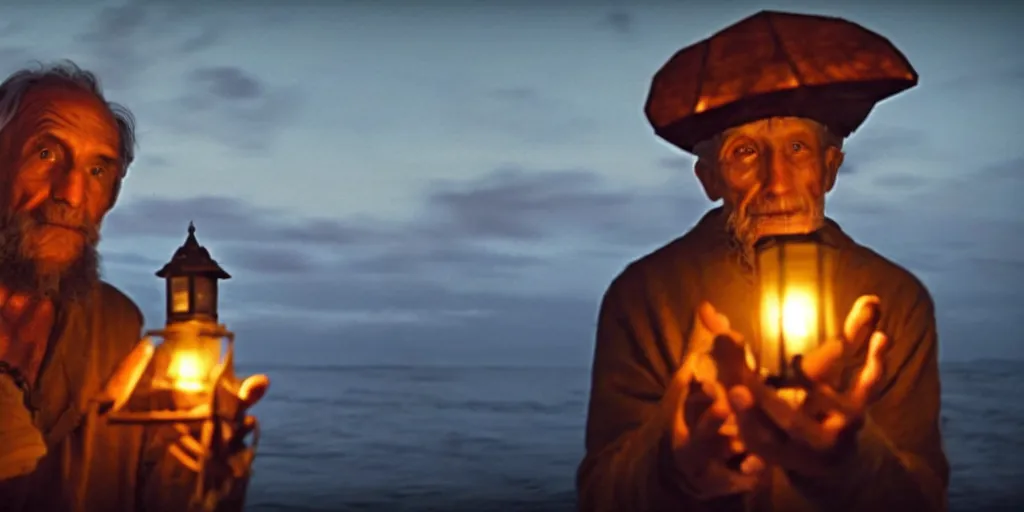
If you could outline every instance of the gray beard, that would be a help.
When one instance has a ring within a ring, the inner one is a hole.
[[[741,266],[748,270],[755,270],[756,256],[754,248],[757,241],[757,235],[751,227],[751,223],[750,218],[740,213],[737,209],[731,209],[727,214],[725,225],[728,236],[730,253],[739,262]]]
[[[756,269],[756,252],[755,247],[762,234],[758,232],[750,218],[738,209],[729,209],[725,224],[729,240],[730,251],[742,266],[750,270]],[[824,223],[824,208],[820,207],[818,214],[821,220],[819,226]]]
[[[96,286],[100,278],[98,251],[96,247],[99,239],[98,230],[90,228],[80,256],[70,264],[59,270],[43,266],[27,255],[25,234],[38,225],[37,221],[29,214],[17,214],[4,220],[0,228],[0,282],[12,291],[24,293],[41,298],[48,298],[60,304],[82,299]]]

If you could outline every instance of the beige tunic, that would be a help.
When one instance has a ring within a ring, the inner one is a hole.
[[[101,283],[88,299],[65,307],[59,312],[48,354],[32,399],[39,410],[35,421],[47,443],[48,452],[30,475],[0,481],[0,511],[129,511],[184,510],[191,489],[192,474],[166,454],[168,429],[107,424],[105,419],[87,413],[90,400],[96,395],[121,361],[140,340],[143,323],[141,311],[126,295],[107,283]],[[0,411],[0,421],[14,412]]]

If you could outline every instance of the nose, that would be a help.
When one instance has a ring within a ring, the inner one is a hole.
[[[791,192],[793,187],[793,181],[792,170],[779,151],[772,151],[768,158],[763,160],[765,167],[764,174],[765,178],[764,189],[768,192],[776,196],[784,196]]]
[[[84,200],[85,190],[85,177],[86,171],[77,167],[73,167],[65,172],[58,173],[55,179],[51,193],[53,199],[76,209],[82,206]]]

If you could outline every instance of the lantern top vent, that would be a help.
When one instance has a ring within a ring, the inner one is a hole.
[[[191,220],[188,229],[188,235],[183,245],[176,250],[171,260],[156,273],[157,277],[165,278],[177,276],[204,276],[219,279],[227,279],[231,277],[210,255],[208,250],[199,244],[195,236],[195,226]]]

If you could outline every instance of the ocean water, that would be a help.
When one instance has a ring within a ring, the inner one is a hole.
[[[261,419],[262,435],[247,503],[247,510],[574,510],[573,480],[576,465],[582,455],[582,433],[589,380],[589,368],[517,367],[358,366],[261,368],[271,376],[274,389],[255,410]],[[946,448],[952,465],[951,510],[1024,510],[1024,373],[1020,365],[1006,362],[948,363],[943,366],[943,424]]]

